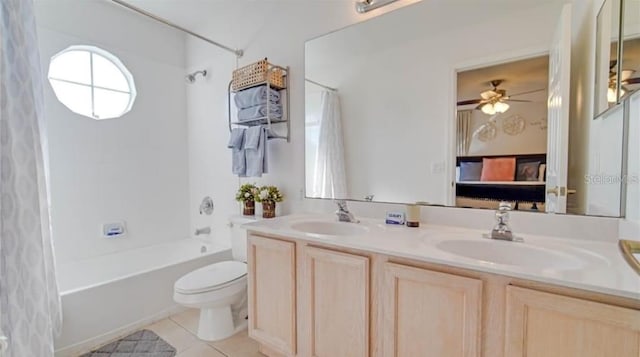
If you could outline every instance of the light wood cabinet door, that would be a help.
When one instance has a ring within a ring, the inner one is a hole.
[[[296,352],[296,273],[295,244],[291,242],[250,235],[248,241],[248,296],[249,318],[249,336],[271,349],[286,356],[295,356]]]
[[[384,285],[381,292],[383,308],[383,355],[403,357],[467,357],[480,356],[482,281],[450,274],[441,273],[393,263],[385,263],[384,272]]]
[[[304,275],[301,282],[305,284],[304,292],[300,299],[304,299],[305,309],[304,324],[301,330],[305,335],[302,340],[305,346],[301,354],[305,356],[320,357],[369,357],[369,325],[370,291],[369,258],[350,254],[313,247],[304,247]]]
[[[640,311],[584,300],[512,286],[508,286],[507,290],[505,356],[514,357],[524,356],[531,357],[640,357]]]

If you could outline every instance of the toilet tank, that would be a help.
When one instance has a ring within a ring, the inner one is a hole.
[[[240,227],[246,223],[251,223],[256,221],[255,218],[252,218],[244,216],[233,216],[228,220],[230,220],[231,232],[231,237],[232,255],[234,260],[239,261],[246,262],[247,258],[247,231]]]

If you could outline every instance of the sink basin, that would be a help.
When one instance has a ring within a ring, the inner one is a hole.
[[[291,228],[298,231],[312,234],[332,236],[346,236],[363,234],[369,231],[367,227],[354,223],[339,222],[317,221],[306,221],[302,222],[298,222],[291,225]]]
[[[556,251],[542,247],[532,246],[525,243],[496,241],[486,240],[487,241],[473,240],[450,240],[439,242],[436,246],[439,250],[463,257],[491,263],[531,268],[556,269],[568,270],[571,269],[578,269],[585,266],[587,262],[576,255]]]

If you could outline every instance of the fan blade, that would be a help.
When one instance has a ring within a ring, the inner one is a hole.
[[[542,88],[540,89],[539,89],[528,91],[517,93],[518,94],[509,95],[509,98],[522,95],[529,94],[546,90],[546,88]]]
[[[459,106],[461,106],[475,104],[482,103],[483,101],[483,99],[472,99],[474,100],[470,100],[458,101],[457,104]]]
[[[630,70],[626,69],[628,70],[622,70],[622,73],[620,77],[621,81],[624,81],[630,78],[635,72],[635,70]]]
[[[629,78],[625,80],[621,81],[621,83],[626,85],[627,84],[640,84],[640,77],[636,77],[634,78]]]
[[[524,100],[510,99],[508,98],[503,101],[516,102],[529,102],[529,103],[533,101],[529,100]]]

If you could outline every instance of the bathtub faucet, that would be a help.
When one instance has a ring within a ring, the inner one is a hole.
[[[197,236],[200,235],[209,235],[211,232],[211,228],[209,227],[205,227],[201,228],[197,228],[195,232],[196,237]]]

